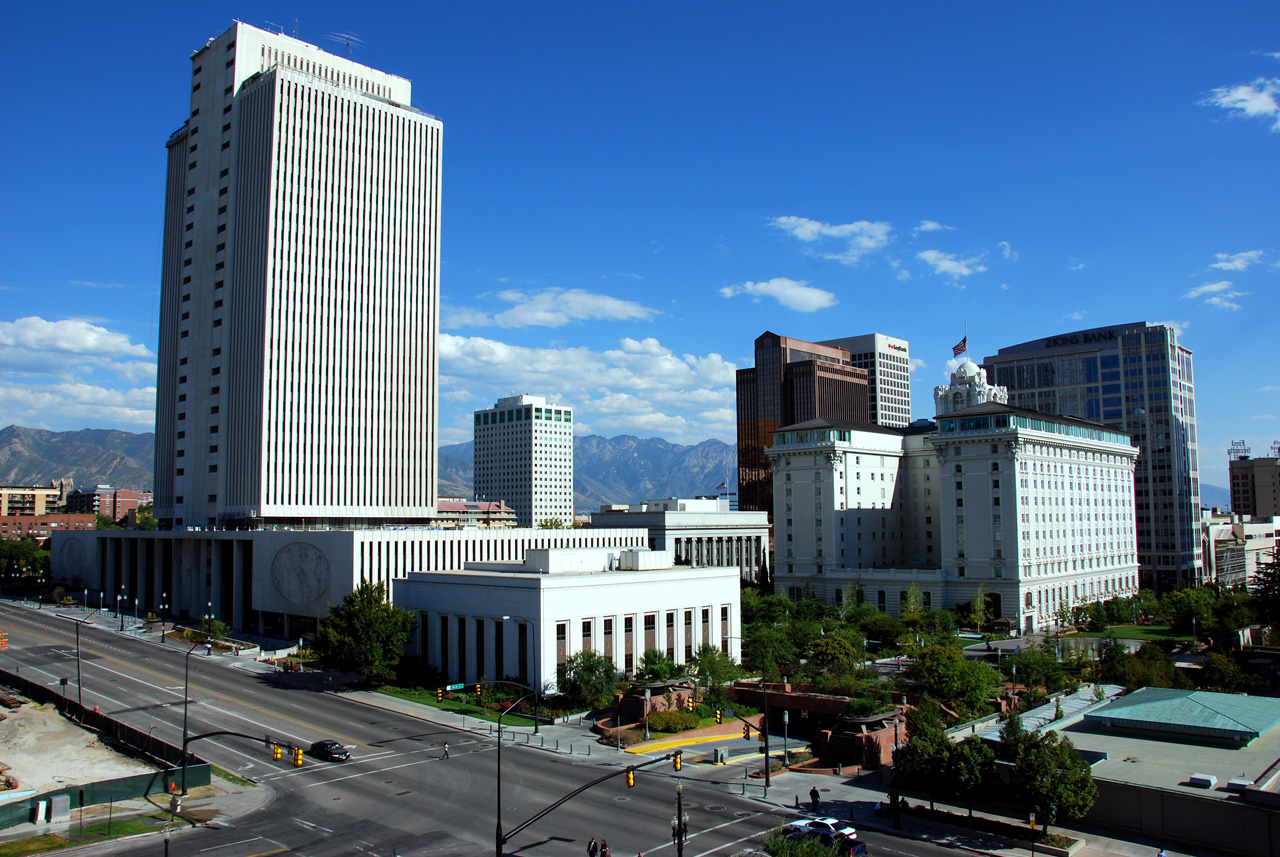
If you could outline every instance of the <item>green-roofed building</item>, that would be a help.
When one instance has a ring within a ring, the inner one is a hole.
[[[1084,720],[1101,728],[1179,736],[1184,739],[1235,743],[1247,745],[1280,724],[1280,700],[1269,698],[1202,691],[1192,691],[1147,687],[1115,700],[1097,710],[1084,714]]]

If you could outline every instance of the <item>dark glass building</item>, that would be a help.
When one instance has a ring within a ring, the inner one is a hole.
[[[814,419],[824,419],[863,423],[869,422],[869,384],[867,371],[852,365],[850,353],[842,348],[827,346],[765,332],[755,342],[755,367],[737,371],[738,471],[739,510],[773,512],[771,467],[764,451],[772,442],[772,432],[782,427]]]

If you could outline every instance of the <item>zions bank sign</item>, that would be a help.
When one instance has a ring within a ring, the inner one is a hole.
[[[1046,338],[1044,342],[1044,347],[1049,348],[1073,345],[1110,342],[1117,339],[1117,334],[1115,329],[1086,331]]]

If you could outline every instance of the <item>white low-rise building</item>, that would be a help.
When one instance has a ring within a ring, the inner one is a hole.
[[[1229,588],[1252,587],[1260,564],[1271,562],[1278,558],[1277,549],[1280,545],[1280,517],[1253,517],[1221,512],[1216,510],[1202,510],[1202,531],[1203,551],[1206,579]]]
[[[414,646],[430,666],[437,667],[448,682],[473,683],[481,679],[510,679],[554,691],[558,667],[573,655],[589,648],[612,659],[620,674],[633,674],[645,650],[658,648],[680,665],[689,662],[703,643],[722,648],[736,663],[740,658],[740,609],[738,568],[731,566],[694,568],[675,564],[671,552],[642,549],[583,548],[528,551],[522,562],[472,562],[460,571],[413,574],[394,583],[394,603],[419,614]]]

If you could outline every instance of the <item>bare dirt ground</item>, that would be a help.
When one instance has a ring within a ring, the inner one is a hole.
[[[1,772],[18,780],[18,788],[45,792],[68,785],[111,779],[154,771],[151,766],[114,751],[100,742],[95,734],[85,730],[66,719],[51,707],[45,709],[29,704],[13,711],[3,710],[5,719],[0,722],[0,762],[11,769]]]

